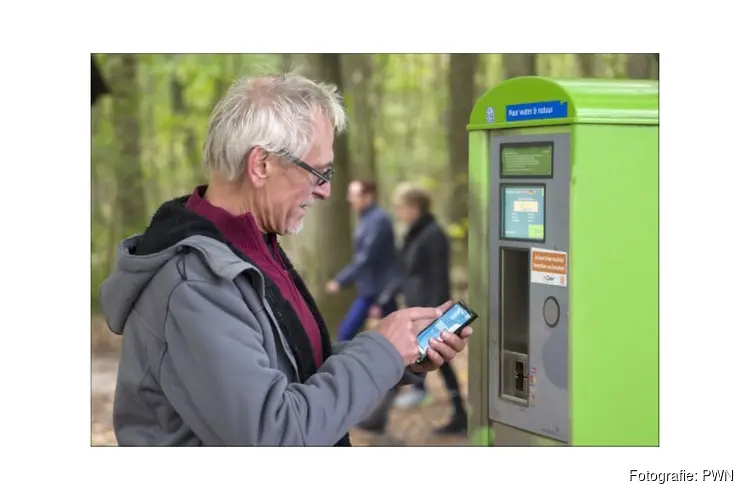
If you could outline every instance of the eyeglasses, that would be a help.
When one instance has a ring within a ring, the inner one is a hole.
[[[320,186],[326,183],[330,183],[332,179],[334,171],[333,162],[328,163],[323,171],[315,168],[289,154],[283,152],[277,155],[291,162],[296,166],[304,170],[313,174],[317,178],[316,181],[317,186]],[[253,149],[247,152],[244,158],[245,162]]]
[[[311,173],[317,177],[317,187],[327,183],[331,182],[333,176],[334,170],[333,164],[330,162],[322,172],[319,170],[314,168],[302,161],[294,158],[290,160],[297,166]]]

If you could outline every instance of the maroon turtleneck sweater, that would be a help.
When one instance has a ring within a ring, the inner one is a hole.
[[[222,235],[262,269],[265,274],[277,285],[284,297],[293,307],[310,339],[315,360],[318,367],[322,364],[322,344],[320,330],[308,306],[294,283],[290,274],[283,265],[279,251],[278,243],[275,238],[272,239],[273,255],[251,213],[236,216],[214,205],[202,198],[197,187],[186,203],[186,208],[207,219],[217,226]]]

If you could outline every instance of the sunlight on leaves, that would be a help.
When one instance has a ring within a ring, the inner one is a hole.
[[[448,225],[447,231],[451,239],[462,239],[466,237],[468,233],[466,227],[462,224],[452,223]]]

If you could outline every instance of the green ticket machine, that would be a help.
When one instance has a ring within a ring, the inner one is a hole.
[[[511,78],[486,92],[475,104],[468,127],[470,149],[469,304],[479,315],[469,349],[470,436],[475,445],[623,445],[658,446],[659,417],[658,368],[658,82],[642,80],[557,79],[536,77]]]

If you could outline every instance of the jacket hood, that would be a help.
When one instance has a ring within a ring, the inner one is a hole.
[[[215,225],[184,207],[190,196],[183,196],[166,202],[159,207],[144,233],[133,236],[124,240],[118,245],[115,267],[100,288],[100,300],[104,316],[111,331],[118,335],[122,334],[126,321],[142,292],[159,270],[179,253],[184,252],[189,248],[195,249],[218,276],[233,278],[238,274],[251,266],[234,253]]]

